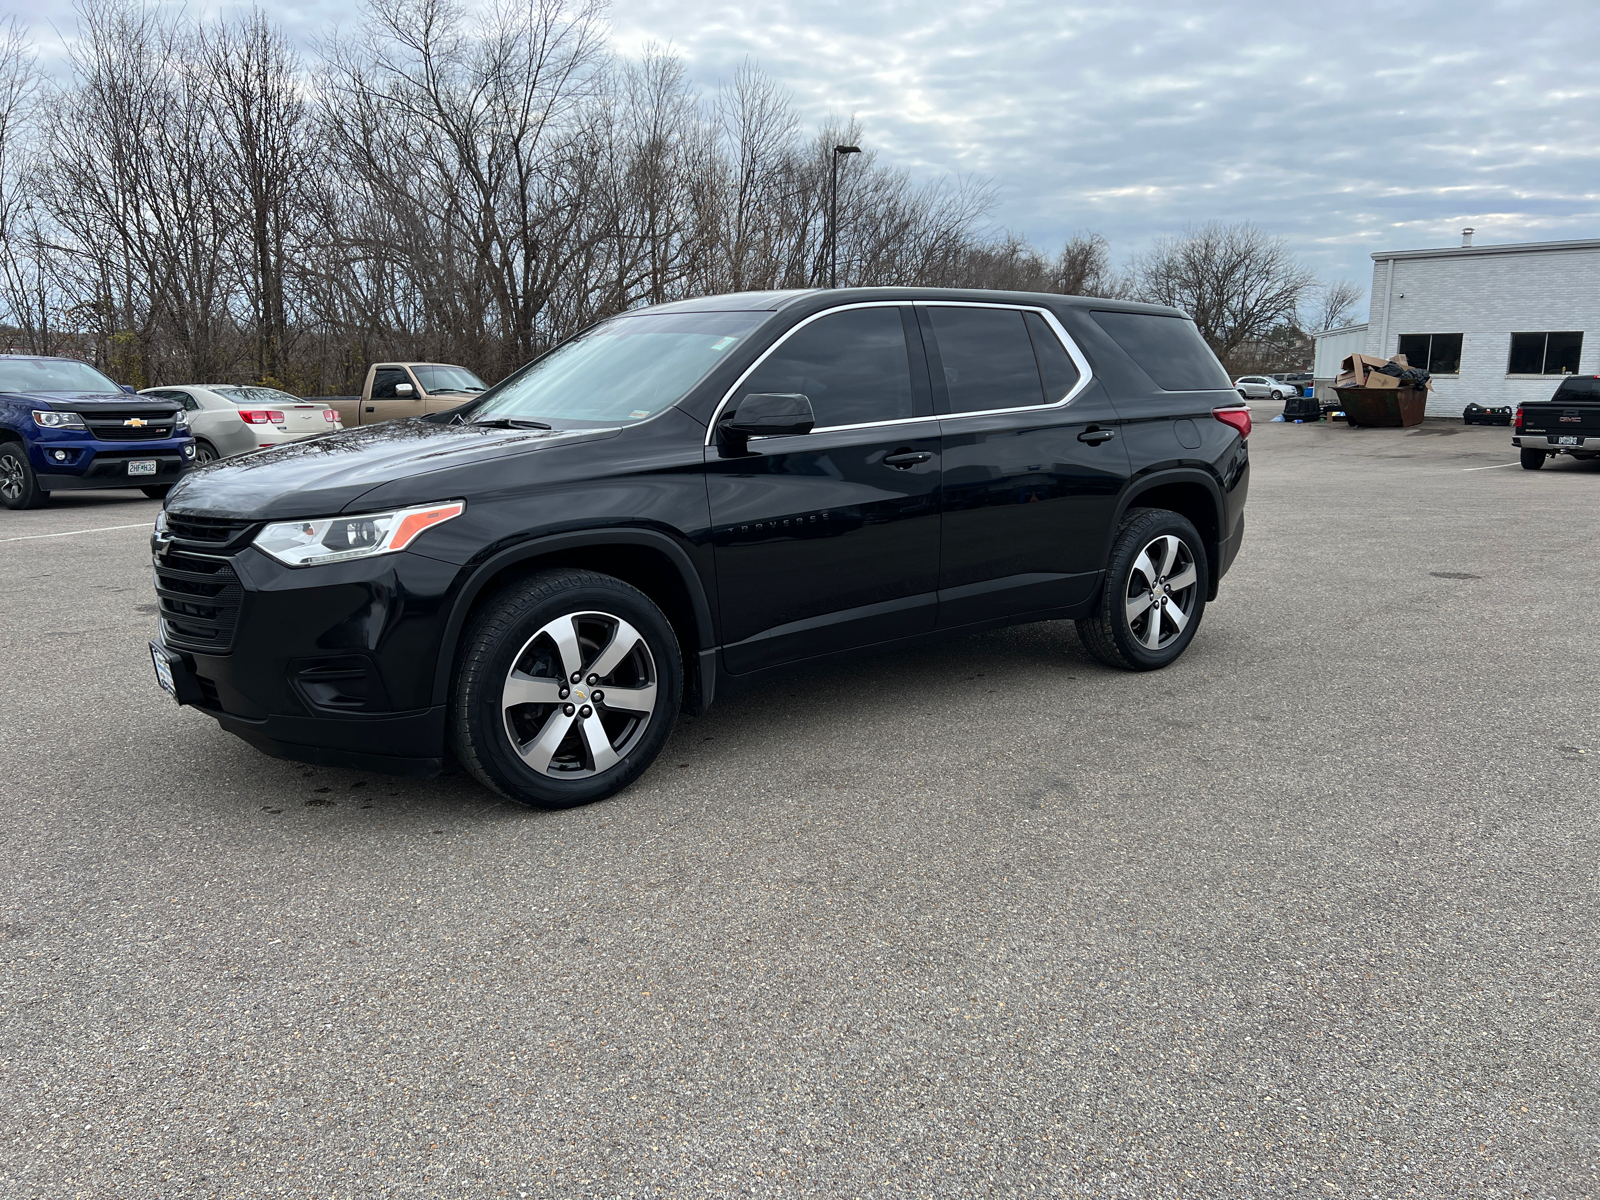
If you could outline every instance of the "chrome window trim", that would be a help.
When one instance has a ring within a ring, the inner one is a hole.
[[[750,376],[791,337],[816,320],[845,311],[870,308],[939,307],[993,308],[1039,314],[1053,331],[1079,372],[1079,380],[1061,400],[1038,405],[943,414],[938,413],[847,425],[814,427],[812,434],[994,416],[1013,413],[1052,412],[1066,408],[1093,381],[1093,371],[1087,359],[1053,313],[1040,306],[998,302],[955,300],[907,300],[901,299],[843,304],[814,313],[789,329],[751,364],[725,393],[708,422],[704,445],[711,446],[715,437],[717,424],[728,404]],[[809,435],[777,435],[789,437]]]

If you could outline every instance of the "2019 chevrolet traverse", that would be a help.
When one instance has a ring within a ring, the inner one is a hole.
[[[331,434],[203,467],[171,492],[152,541],[161,633],[150,648],[161,685],[264,752],[294,759],[427,776],[453,756],[489,788],[535,807],[560,808],[610,796],[647,769],[682,711],[702,712],[715,696],[802,661],[908,645],[1014,623],[1071,618],[1094,656],[1124,669],[1163,668],[1185,651],[1240,546],[1248,481],[1249,412],[1189,318],[1170,308],[1052,295],[896,288],[730,294],[642,309],[595,324],[454,411]]]

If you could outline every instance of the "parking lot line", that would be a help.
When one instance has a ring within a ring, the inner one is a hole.
[[[138,528],[150,529],[153,522],[142,522],[135,524],[106,527],[98,527],[90,529],[52,533],[20,536],[0,539],[0,543],[17,541],[80,535],[90,533]]]
[[[1495,464],[1488,466],[1461,469],[1464,471],[1474,471],[1519,465],[1519,462],[1509,462],[1507,463]]]

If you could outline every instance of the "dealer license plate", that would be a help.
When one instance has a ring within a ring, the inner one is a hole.
[[[127,465],[127,475],[132,476],[154,476],[157,472],[157,460],[130,460]]]
[[[1580,440],[1577,436],[1560,436],[1558,439],[1558,445],[1566,445],[1575,446],[1579,444]]]
[[[159,687],[176,700],[176,689],[170,665],[161,653],[152,646],[150,651]]]

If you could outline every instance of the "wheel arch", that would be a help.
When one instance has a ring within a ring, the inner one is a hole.
[[[1208,563],[1207,601],[1214,600],[1218,594],[1222,540],[1224,536],[1225,508],[1221,487],[1211,475],[1197,469],[1172,469],[1135,480],[1124,493],[1115,516],[1105,550],[1105,558],[1110,556],[1112,540],[1130,509],[1142,507],[1160,508],[1179,513],[1194,524],[1203,541]]]
[[[684,709],[699,712],[710,703],[713,680],[705,678],[705,656],[715,644],[714,622],[705,587],[688,553],[669,536],[645,529],[603,529],[548,536],[508,549],[479,564],[457,593],[444,629],[435,676],[433,703],[446,703],[464,628],[473,612],[500,587],[554,566],[582,568],[617,578],[639,589],[663,610],[678,640],[684,668]]]

